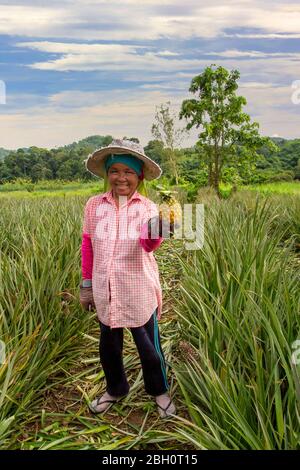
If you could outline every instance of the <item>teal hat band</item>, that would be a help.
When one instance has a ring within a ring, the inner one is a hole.
[[[105,162],[105,165],[106,173],[112,164],[117,163],[121,163],[128,166],[136,172],[139,177],[142,173],[142,169],[144,162],[139,159],[133,155],[131,154],[114,154],[108,156]]]

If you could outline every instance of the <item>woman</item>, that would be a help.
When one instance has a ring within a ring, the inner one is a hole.
[[[165,362],[161,346],[157,320],[161,318],[162,304],[162,294],[157,264],[153,252],[162,242],[162,230],[165,237],[167,230],[158,216],[158,210],[155,204],[145,196],[144,178],[150,180],[160,177],[161,169],[157,164],[144,154],[143,148],[134,142],[123,140],[115,140],[108,146],[94,152],[86,161],[86,168],[92,173],[105,179],[105,193],[88,199],[84,212],[82,247],[82,281],[80,287],[80,302],[85,309],[96,308],[100,326],[100,359],[105,375],[107,386],[106,392],[90,404],[90,409],[97,414],[103,412],[113,403],[126,396],[130,392],[124,369],[122,356],[123,344],[123,327],[130,328],[140,357],[146,392],[155,397],[161,418],[175,414],[175,407],[169,396]]]

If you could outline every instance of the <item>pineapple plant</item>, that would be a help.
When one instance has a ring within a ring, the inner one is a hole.
[[[169,221],[170,225],[174,226],[174,228],[180,227],[182,222],[182,209],[180,203],[175,199],[176,191],[168,190],[161,186],[156,186],[160,196],[159,214],[159,218],[164,221]]]

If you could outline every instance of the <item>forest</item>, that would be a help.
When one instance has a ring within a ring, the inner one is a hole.
[[[11,182],[19,178],[26,178],[33,183],[43,180],[53,180],[58,179],[68,181],[80,180],[85,181],[91,181],[97,178],[87,172],[83,164],[88,155],[96,149],[109,144],[114,137],[108,136],[94,135],[62,147],[51,149],[40,148],[33,146],[29,148],[21,148],[15,151],[11,151],[0,148],[0,184]],[[260,158],[255,164],[255,168],[245,172],[245,168],[240,168],[225,167],[222,179],[224,183],[233,183],[237,177],[242,184],[250,184],[279,181],[291,181],[300,178],[300,138],[291,140],[274,137],[270,139],[277,145],[277,150],[273,152],[266,148],[259,151]],[[181,183],[191,183],[198,187],[205,186],[207,179],[207,169],[203,159],[203,152],[195,147],[176,149],[176,159],[178,164]],[[150,140],[145,147],[145,151],[148,156],[161,165],[166,176],[171,176],[165,157],[165,150],[160,140]]]

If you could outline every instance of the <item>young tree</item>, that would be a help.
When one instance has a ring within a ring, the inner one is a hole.
[[[184,129],[175,128],[175,114],[170,111],[170,107],[171,103],[167,101],[166,105],[162,104],[156,108],[155,121],[151,129],[152,134],[155,139],[163,144],[165,157],[171,174],[174,178],[177,185],[178,183],[179,177],[177,161],[178,156],[178,152],[176,152],[176,147],[180,146],[183,136],[187,131]]]
[[[163,143],[161,141],[157,140],[150,140],[144,148],[144,150],[147,156],[148,156],[157,163],[164,169],[163,155],[164,151]]]
[[[299,179],[300,181],[300,160],[299,158],[298,163],[294,170],[294,177],[295,179]]]
[[[135,137],[127,138],[129,137],[125,136],[124,135],[123,140],[128,140],[136,143],[140,143],[139,139]]]
[[[267,137],[260,136],[258,130],[260,125],[256,122],[250,123],[250,116],[243,111],[243,107],[246,103],[246,98],[236,95],[240,74],[236,69],[230,72],[221,66],[217,67],[213,64],[206,68],[203,73],[193,78],[189,90],[192,94],[196,94],[197,98],[184,100],[181,107],[180,119],[185,117],[188,122],[187,129],[203,127],[196,146],[204,152],[208,169],[208,184],[214,187],[219,196],[219,186],[224,165],[235,166],[245,165],[255,161],[258,157],[257,151],[265,145],[273,150],[277,149],[276,145]]]
[[[31,180],[32,182],[36,182],[40,180],[47,179],[51,179],[52,175],[52,174],[51,170],[43,163],[42,162],[34,164],[31,170]]]

